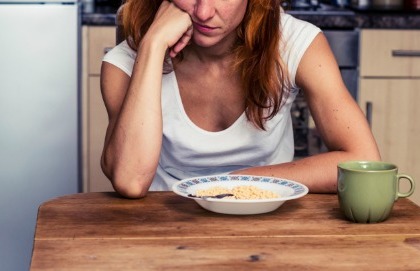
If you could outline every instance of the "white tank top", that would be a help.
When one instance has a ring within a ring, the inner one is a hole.
[[[150,190],[170,190],[173,183],[179,180],[192,177],[228,173],[235,170],[248,167],[282,163],[292,161],[294,154],[293,128],[290,113],[291,106],[298,92],[295,82],[295,76],[301,58],[320,29],[312,24],[297,19],[288,14],[282,13],[281,25],[283,41],[280,50],[281,56],[287,65],[292,86],[288,98],[275,117],[266,122],[266,132],[255,128],[252,123],[248,121],[244,112],[228,129],[217,132],[211,132],[201,129],[191,121],[184,110],[180,95],[175,72],[163,75],[162,87],[163,141],[158,168]],[[103,60],[116,66],[131,76],[136,54],[124,41],[107,53]]]

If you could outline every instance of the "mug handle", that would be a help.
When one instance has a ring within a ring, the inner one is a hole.
[[[404,174],[399,174],[397,175],[398,185],[398,189],[397,196],[398,198],[402,198],[407,197],[413,194],[415,188],[415,184],[414,180],[411,176]],[[399,189],[399,184],[401,179],[406,179],[410,182],[410,186],[411,186],[409,191],[405,193],[400,192]]]

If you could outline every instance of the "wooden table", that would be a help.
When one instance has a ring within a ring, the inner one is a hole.
[[[345,220],[340,212],[336,195],[309,194],[302,198],[288,201],[273,213],[248,216],[223,215],[210,212],[199,207],[193,200],[180,197],[170,192],[149,192],[148,196],[139,200],[120,199],[115,193],[85,193],[66,196],[49,201],[41,205],[38,215],[31,270],[235,270],[353,270],[420,270],[420,208],[407,199],[398,200],[389,219],[379,224],[356,224]]]

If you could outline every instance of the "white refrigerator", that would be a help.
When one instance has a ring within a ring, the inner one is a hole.
[[[81,187],[80,160],[80,124],[79,104],[80,94],[80,6],[76,0],[62,2],[58,1],[0,0],[0,269],[4,271],[28,270],[30,265],[38,206],[46,200],[59,196],[79,192]]]

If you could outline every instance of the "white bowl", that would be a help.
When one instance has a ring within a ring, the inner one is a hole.
[[[260,176],[242,175],[216,175],[212,176],[205,176],[186,179],[176,182],[172,187],[173,192],[181,196],[195,200],[203,208],[213,212],[226,214],[243,215],[258,214],[270,212],[275,210],[282,205],[285,201],[295,199],[302,197],[308,193],[308,188],[304,185],[294,181],[284,179]],[[220,199],[214,198],[197,198],[190,196],[196,194],[196,191],[216,187],[222,187],[230,189],[234,187],[244,185],[251,185],[261,189],[268,190],[278,194],[279,198],[268,199],[246,200],[224,198]]]

